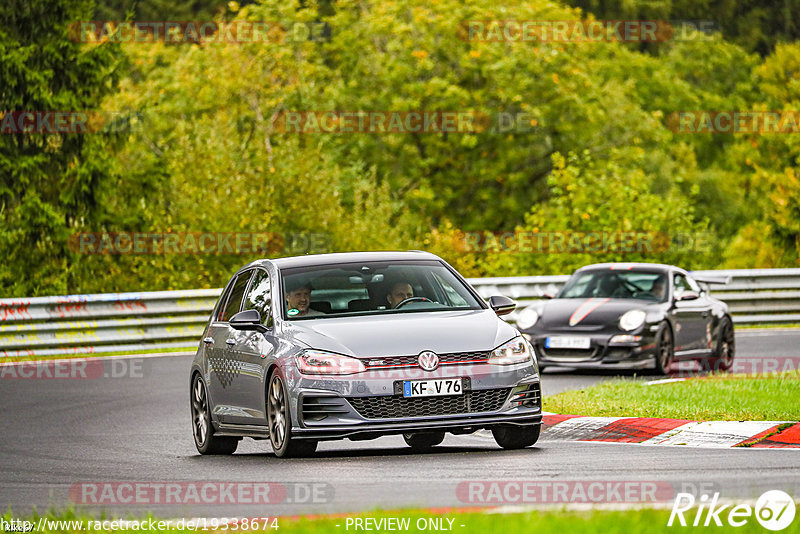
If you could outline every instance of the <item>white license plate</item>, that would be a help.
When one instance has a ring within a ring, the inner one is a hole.
[[[403,397],[426,397],[435,396],[458,395],[463,394],[462,381],[459,377],[454,379],[435,379],[427,380],[403,381]]]
[[[545,341],[545,348],[562,349],[590,349],[591,340],[589,337],[575,336],[560,336],[558,337],[547,337]]]

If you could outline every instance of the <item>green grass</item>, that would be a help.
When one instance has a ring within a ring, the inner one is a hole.
[[[408,530],[398,530],[394,532],[451,532],[455,534],[482,534],[520,532],[585,534],[610,534],[696,532],[721,532],[729,530],[730,526],[716,527],[681,527],[677,522],[668,528],[669,510],[643,509],[620,511],[577,511],[553,510],[506,514],[479,512],[464,512],[443,509],[432,511],[406,510],[402,511],[378,511],[355,514],[348,516],[352,518],[401,518],[410,520]],[[315,518],[279,518],[277,522],[278,529],[270,528],[261,531],[279,534],[308,534],[370,532],[365,530],[356,530],[352,523],[348,527],[347,516]],[[444,518],[443,525],[448,526],[448,519],[452,519],[452,530],[417,529],[417,520],[426,518],[439,519]],[[93,520],[94,517],[69,510],[60,514],[50,513],[45,518],[67,520]],[[765,532],[754,517],[750,517],[744,527],[734,529],[739,533]],[[795,519],[790,526],[781,532],[785,534],[800,532],[800,520]],[[693,520],[696,507],[684,515],[689,525]],[[241,528],[235,530],[230,527],[215,532],[244,532]],[[114,530],[115,533],[132,532],[142,533],[148,530]],[[75,530],[60,530],[44,529],[43,532],[79,532]],[[34,516],[26,518],[36,525],[39,517]],[[375,528],[372,532],[381,533],[390,531]],[[4,519],[9,520],[12,516],[9,512]],[[725,514],[721,514],[721,520],[725,523]],[[193,530],[181,530],[181,532],[193,532]],[[81,532],[104,532],[95,530]]]
[[[800,421],[800,370],[766,375],[716,375],[663,384],[646,385],[642,382],[631,379],[616,379],[576,391],[568,391],[544,398],[544,411],[573,415],[651,417],[700,420],[773,420]]]

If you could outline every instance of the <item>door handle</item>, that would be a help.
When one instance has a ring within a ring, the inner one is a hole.
[[[233,339],[227,339],[226,342],[227,345],[232,346],[236,344],[236,341]]]
[[[203,342],[207,344],[212,344],[214,343],[214,339],[211,337],[207,337],[203,339]]]

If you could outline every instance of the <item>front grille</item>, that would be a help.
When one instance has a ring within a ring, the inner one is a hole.
[[[359,397],[347,398],[349,402],[362,417],[369,419],[404,418],[490,412],[499,410],[503,405],[510,392],[510,388],[469,391],[457,396],[408,398],[395,396]]]
[[[540,345],[535,349],[545,358],[554,361],[581,361],[593,359],[596,355],[600,347],[596,347],[587,350],[575,349],[546,349]]]
[[[412,355],[408,356],[394,356],[364,359],[363,362],[368,369],[407,367],[418,367],[418,355]],[[474,363],[487,362],[491,354],[489,351],[476,351],[472,352],[463,352],[439,354],[440,365],[457,364],[469,362]]]
[[[514,391],[510,399],[512,403],[516,402],[527,408],[533,408],[540,407],[541,403],[541,397],[540,384],[537,382],[520,388]]]
[[[329,396],[316,396],[304,395],[302,401],[301,408],[303,421],[321,421],[330,415],[345,414],[350,413],[346,407],[342,398]]]

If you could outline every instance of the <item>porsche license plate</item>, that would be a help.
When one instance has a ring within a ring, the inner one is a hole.
[[[581,336],[560,336],[556,337],[547,337],[545,341],[545,348],[560,349],[589,349],[591,345],[591,340],[589,337]]]

